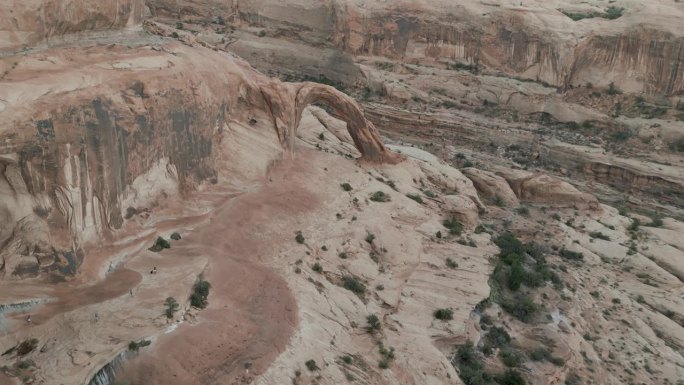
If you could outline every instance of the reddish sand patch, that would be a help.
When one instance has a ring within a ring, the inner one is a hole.
[[[293,217],[315,209],[319,205],[314,195],[304,189],[301,178],[310,166],[305,152],[299,154],[295,160],[285,161],[274,169],[267,182],[256,192],[245,194],[228,202],[216,211],[208,223],[199,227],[168,252],[189,255],[203,254],[210,258],[206,276],[212,285],[209,307],[200,313],[200,322],[195,325],[183,325],[177,330],[160,338],[152,349],[126,364],[119,378],[135,384],[153,385],[158,384],[229,384],[243,382],[264,371],[285,347],[297,323],[297,305],[285,282],[269,268],[256,264],[266,256],[277,255],[278,245],[293,241],[293,230],[287,227]]]

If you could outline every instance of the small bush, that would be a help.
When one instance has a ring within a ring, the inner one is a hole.
[[[617,131],[612,134],[610,138],[615,141],[618,142],[623,142],[629,140],[633,135],[633,134],[630,130],[626,129],[624,130]]]
[[[597,231],[592,231],[594,232],[590,232],[589,235],[592,238],[596,238],[608,241],[610,241],[610,237],[609,236]]]
[[[450,258],[448,256],[446,259],[446,266],[452,269],[458,268],[458,263],[457,263]]]
[[[193,288],[193,292],[190,298],[191,306],[199,308],[205,308],[207,304],[207,301],[211,284],[207,281],[200,277],[200,279],[194,284]]]
[[[38,339],[32,338],[28,339],[21,342],[16,349],[16,352],[18,356],[23,356],[28,354],[35,350],[37,347],[39,342]]]
[[[348,192],[353,190],[352,186],[348,183],[342,183],[341,186],[343,190]]]
[[[179,305],[176,300],[172,297],[167,297],[164,303],[165,309],[165,314],[169,319],[173,317],[174,313],[179,309]]]
[[[607,92],[610,95],[617,95],[621,93],[621,91],[617,88],[613,82],[612,81],[609,85]]]
[[[159,252],[163,250],[163,249],[167,249],[171,247],[170,243],[165,239],[161,237],[158,237],[152,247],[149,248],[149,250],[155,252]]]
[[[523,216],[529,216],[530,212],[528,207],[524,206],[522,206],[517,209],[517,213]]]
[[[583,253],[579,252],[576,252],[569,250],[563,248],[563,249],[560,250],[559,255],[564,259],[580,261],[584,259]]]
[[[652,217],[652,222],[647,226],[651,227],[662,227],[664,224],[663,219],[659,217],[654,217],[653,219]]]
[[[621,17],[625,9],[621,7],[611,6],[606,9],[605,15],[604,18],[612,20]]]
[[[305,364],[308,370],[313,372],[314,371],[319,370],[319,368],[317,365],[315,360],[311,359],[305,362]]]
[[[375,235],[369,232],[367,232],[367,237],[366,235],[365,241],[370,244],[372,244],[376,238]]]
[[[407,194],[406,196],[411,199],[415,201],[420,204],[423,204],[424,202],[421,196],[417,194]]]
[[[508,370],[500,375],[496,377],[496,383],[500,385],[525,385],[526,383],[522,376],[518,371],[512,370]]]
[[[136,352],[142,347],[149,346],[152,342],[148,340],[142,340],[138,342],[134,341],[131,341],[128,345],[128,349],[131,351]]]
[[[379,352],[382,357],[378,364],[379,368],[384,369],[389,368],[390,364],[395,358],[395,351],[393,347],[388,348],[390,349],[385,348],[382,342],[378,343]]]
[[[389,202],[391,199],[389,195],[384,193],[383,191],[376,191],[375,193],[371,194],[370,199],[371,201],[378,202]]]
[[[634,218],[633,220],[632,218],[632,223],[628,226],[627,230],[631,232],[635,232],[639,230],[640,225],[640,221],[638,219]]]
[[[312,267],[312,270],[320,274],[321,272],[322,274],[323,269],[320,263],[316,262]]]
[[[171,234],[170,237],[173,240],[179,240],[181,239],[181,235],[177,232],[175,232]]]
[[[501,305],[504,310],[516,318],[523,322],[528,323],[532,321],[538,310],[538,306],[528,296],[520,295],[502,301]]]
[[[505,347],[499,352],[499,356],[504,364],[509,367],[517,367],[524,362],[524,355],[519,350],[509,347]]]
[[[502,347],[507,345],[511,342],[511,338],[509,334],[501,327],[495,326],[491,327],[487,335],[487,340],[497,347]]]
[[[297,243],[302,244],[305,242],[305,239],[301,232],[297,232],[295,239]]]
[[[443,221],[443,223],[444,227],[448,229],[450,234],[455,235],[461,235],[461,234],[463,230],[463,225],[457,219],[453,218],[452,219],[448,219]]]
[[[321,140],[325,140],[325,136],[324,133],[320,133],[318,136],[318,139]]]
[[[340,252],[338,255],[339,258],[343,259],[347,259],[348,257],[347,253],[345,252]]]
[[[444,308],[446,309],[438,309],[433,312],[433,315],[436,319],[444,321],[452,320],[453,318],[453,310]]]
[[[365,294],[366,288],[365,286],[358,278],[350,276],[346,276],[342,278],[344,288],[353,292],[359,295]]]
[[[367,330],[371,333],[372,333],[381,329],[381,323],[379,317],[374,314],[370,314],[372,315],[367,316],[366,320],[367,322]]]

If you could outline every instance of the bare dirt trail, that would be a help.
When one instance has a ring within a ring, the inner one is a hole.
[[[206,255],[209,259],[206,277],[212,285],[209,307],[199,314],[199,323],[194,325],[185,324],[172,333],[160,337],[151,350],[124,365],[120,378],[134,384],[227,384],[240,383],[264,371],[286,346],[297,324],[297,305],[286,284],[275,272],[258,263],[277,256],[279,246],[286,242],[294,242],[294,229],[287,227],[296,216],[311,212],[319,205],[314,195],[306,190],[303,180],[312,164],[303,150],[292,160],[286,160],[274,168],[262,188],[231,200],[215,211],[209,223],[200,226],[168,252],[187,255]]]

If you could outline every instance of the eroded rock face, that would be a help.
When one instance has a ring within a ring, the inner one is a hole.
[[[549,204],[558,207],[580,207],[595,210],[600,210],[600,206],[597,199],[590,194],[581,192],[572,185],[554,177],[543,174],[537,174],[524,171],[514,170],[508,170],[502,174],[520,201],[534,203],[538,203]]]
[[[599,18],[575,21],[561,12],[565,10],[582,13],[602,12],[606,5],[601,2],[589,2],[583,7],[568,1],[491,4],[481,2],[436,0],[417,2],[409,0],[388,2],[374,1],[363,2],[299,0],[285,4],[275,0],[256,0],[227,2],[209,1],[205,2],[152,0],[147,2],[155,16],[180,20],[190,18],[210,23],[219,20],[239,27],[248,26],[267,29],[277,36],[318,46],[331,44],[354,55],[375,55],[409,62],[460,63],[501,72],[507,75],[545,82],[564,89],[588,84],[606,86],[612,81],[623,83],[629,91],[676,95],[684,90],[684,59],[680,53],[682,48],[681,8],[669,1],[661,0],[646,4],[628,3],[623,16],[614,20]],[[645,25],[643,20],[658,20],[652,24]]]
[[[500,176],[490,172],[473,168],[465,168],[461,170],[473,183],[480,195],[487,199],[494,200],[500,199],[505,206],[514,208],[518,206],[519,202],[518,198],[513,191],[506,180]]]
[[[55,251],[76,253],[82,243],[112,236],[131,216],[166,196],[190,191],[201,182],[216,182],[218,178],[263,175],[270,163],[252,164],[257,168],[241,167],[240,174],[229,171],[246,157],[232,155],[246,150],[240,140],[254,140],[249,151],[260,148],[272,162],[286,149],[290,149],[304,107],[320,101],[333,107],[348,124],[348,130],[365,159],[378,162],[399,160],[384,148],[373,126],[352,99],[330,87],[317,84],[284,84],[261,75],[235,56],[192,45],[192,39],[182,39],[186,44],[166,42],[161,46],[149,44],[159,38],[143,35],[138,46],[129,48],[115,44],[102,48],[48,50],[25,57],[10,57],[1,61],[18,63],[5,76],[0,92],[1,108],[0,190],[3,194],[0,213],[5,220],[0,228],[0,240],[10,242],[17,221],[40,212],[37,220],[49,223]],[[170,32],[162,27],[154,32],[165,34]]]
[[[19,2],[3,2],[3,10],[0,14],[0,52],[12,52],[29,48],[38,44],[49,44],[62,40],[66,35],[75,33],[114,30],[139,24],[148,11],[143,0],[100,1],[78,0],[52,1],[47,0],[31,0]]]

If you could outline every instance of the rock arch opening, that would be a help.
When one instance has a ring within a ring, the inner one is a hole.
[[[363,160],[379,163],[397,163],[403,158],[399,155],[391,152],[384,146],[373,124],[366,119],[360,107],[353,98],[339,91],[333,87],[318,83],[305,82],[303,83],[289,83],[269,84],[266,88],[262,87],[262,94],[273,116],[275,128],[282,143],[292,148],[298,127],[305,109],[311,105],[322,105],[327,107],[334,117],[346,122],[348,131],[361,155]]]

